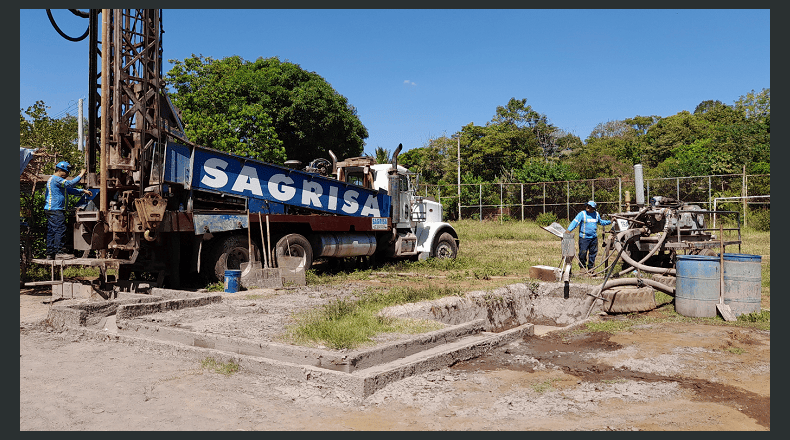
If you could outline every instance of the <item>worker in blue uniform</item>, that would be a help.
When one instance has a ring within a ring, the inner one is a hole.
[[[597,229],[599,224],[603,226],[611,224],[611,220],[605,220],[597,213],[597,203],[591,200],[587,204],[584,210],[578,213],[568,227],[567,232],[569,233],[578,226],[580,227],[579,238],[579,252],[578,257],[583,269],[586,266],[588,270],[592,270],[596,259],[598,248]]]
[[[77,195],[82,194],[92,194],[89,190],[75,188],[87,170],[82,169],[78,176],[70,180],[66,180],[72,166],[66,161],[57,162],[55,172],[46,183],[45,192],[45,203],[44,210],[47,220],[46,259],[70,259],[75,257],[65,249],[66,219],[66,204],[67,194]]]

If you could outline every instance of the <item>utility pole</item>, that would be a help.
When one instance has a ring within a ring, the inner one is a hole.
[[[457,170],[458,206],[458,220],[461,221],[461,171],[460,148],[460,132],[457,138],[457,163],[458,165]]]
[[[84,133],[83,110],[83,98],[80,98],[78,102],[78,150],[82,152],[84,149]]]

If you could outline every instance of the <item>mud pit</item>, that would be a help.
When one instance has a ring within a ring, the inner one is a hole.
[[[47,315],[46,297],[22,294],[20,300],[20,429],[207,430],[387,430],[547,430],[770,430],[770,333],[746,329],[694,324],[674,324],[636,328],[613,336],[599,333],[575,334],[569,329],[521,339],[469,361],[396,381],[361,401],[338,390],[286,382],[274,375],[262,375],[243,370],[228,377],[200,367],[200,363],[157,346],[130,342],[99,342],[74,332],[53,332],[39,324]],[[291,309],[308,308],[365,287],[363,283],[332,289],[321,287],[250,299],[241,295],[225,298],[240,309],[264,308],[272,321],[256,328],[256,338],[281,330]],[[166,322],[168,317],[161,313],[157,319]]]

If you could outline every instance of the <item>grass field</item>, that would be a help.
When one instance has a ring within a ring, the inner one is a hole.
[[[311,271],[308,275],[308,284],[337,284],[355,280],[377,279],[381,282],[377,287],[369,288],[370,298],[363,298],[358,306],[347,304],[333,304],[327,310],[299,317],[299,324],[292,329],[292,338],[303,341],[308,340],[320,341],[331,346],[349,348],[368,340],[367,336],[351,335],[350,328],[359,327],[372,331],[375,326],[375,313],[386,305],[405,302],[407,299],[388,301],[382,299],[390,292],[401,292],[405,283],[412,289],[419,290],[425,299],[446,294],[490,289],[519,282],[534,282],[529,276],[529,268],[535,265],[558,266],[561,261],[561,240],[531,221],[513,221],[507,222],[464,220],[453,224],[461,240],[458,258],[451,260],[430,260],[419,262],[399,262],[371,269],[322,274]],[[762,308],[770,310],[770,232],[742,230],[742,243],[740,253],[762,255]],[[674,312],[673,297],[657,292],[657,303],[669,321],[701,319],[706,322],[723,321],[719,318],[685,318]],[[770,325],[770,311],[748,318],[759,322],[741,320],[733,324],[768,329]],[[599,285],[603,279],[578,276],[578,271],[572,282]],[[329,329],[326,324],[336,322],[337,330]],[[727,253],[738,253],[738,249],[727,248]],[[390,331],[379,325],[376,331]],[[599,264],[604,254],[599,252]],[[339,314],[338,309],[347,311]],[[337,331],[337,336],[330,335]]]

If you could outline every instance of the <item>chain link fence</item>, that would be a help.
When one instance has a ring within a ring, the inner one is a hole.
[[[510,219],[521,220],[534,219],[541,214],[551,212],[561,219],[569,220],[582,210],[588,200],[595,200],[601,213],[625,212],[634,208],[636,201],[634,179],[605,178],[584,180],[529,183],[495,183],[461,184],[438,185],[420,184],[416,190],[419,195],[432,198],[442,203],[446,219]],[[729,174],[717,175],[645,179],[645,202],[654,196],[663,196],[698,205],[703,209],[730,210],[748,214],[749,210],[770,208],[770,175]]]

